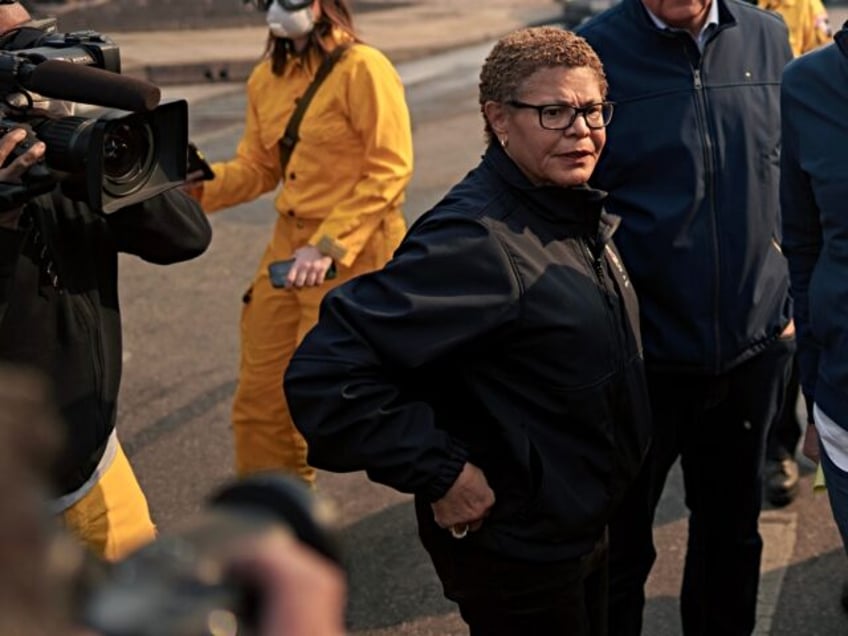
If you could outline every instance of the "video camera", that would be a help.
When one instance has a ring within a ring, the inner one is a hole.
[[[331,528],[331,514],[325,504],[294,478],[274,473],[252,475],[223,487],[209,499],[207,508],[177,532],[163,536],[116,564],[102,564],[83,580],[80,623],[102,636],[204,636],[208,634],[232,634],[247,635],[255,633],[262,608],[261,590],[255,590],[233,578],[226,568],[227,547],[254,540],[263,533],[283,530],[337,564],[341,565],[340,552]]]
[[[122,76],[119,48],[111,39],[91,30],[61,34],[25,26],[3,37],[0,43],[0,136],[15,128],[24,128],[28,134],[9,161],[39,140],[46,144],[45,160],[28,170],[19,187],[6,184],[0,194],[0,210],[17,207],[36,195],[48,192],[59,182],[66,197],[87,203],[96,212],[110,213],[128,205],[143,201],[185,181],[188,138],[188,106],[183,99],[160,104],[160,89],[154,85],[138,79]],[[38,107],[39,97],[98,106],[107,109],[93,117],[67,116],[55,117]]]

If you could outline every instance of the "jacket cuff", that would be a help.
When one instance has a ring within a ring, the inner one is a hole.
[[[344,246],[341,242],[325,234],[318,241],[315,246],[324,256],[329,256],[335,261],[342,261],[348,252],[348,248]]]
[[[422,495],[428,501],[432,503],[442,498],[454,483],[458,477],[467,461],[468,455],[467,449],[460,443],[452,438],[448,438],[448,443],[445,451],[447,455],[446,459],[441,464],[438,469],[438,473],[435,478],[426,488]]]

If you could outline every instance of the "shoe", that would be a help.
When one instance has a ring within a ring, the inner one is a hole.
[[[796,498],[800,490],[799,475],[799,468],[797,462],[791,458],[786,458],[781,460],[767,460],[764,477],[766,498],[773,506],[780,507],[786,506]]]

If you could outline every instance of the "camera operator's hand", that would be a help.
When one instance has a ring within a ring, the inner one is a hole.
[[[346,602],[346,584],[344,574],[336,565],[284,530],[276,529],[234,547],[229,561],[233,575],[257,588],[262,600],[262,613],[259,618],[259,636],[341,636],[345,634],[344,617]]]
[[[11,183],[18,184],[26,171],[43,157],[46,149],[45,144],[39,141],[33,145],[5,167],[0,168],[0,188],[5,183]],[[0,138],[0,165],[4,164],[15,149],[26,137],[26,132],[19,128],[10,131]],[[22,208],[16,208],[12,210],[0,211],[0,227],[13,229],[17,227]]]

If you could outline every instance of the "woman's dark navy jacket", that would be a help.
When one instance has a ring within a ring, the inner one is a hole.
[[[786,260],[780,252],[779,171],[780,130],[779,95],[781,72],[792,56],[784,21],[741,0],[718,0],[719,22],[707,35],[702,56],[690,34],[659,29],[651,20],[640,0],[624,0],[577,30],[599,54],[609,81],[609,99],[617,103],[604,151],[591,183],[609,192],[606,209],[623,220],[615,241],[633,278],[640,301],[646,362],[651,368],[709,374],[720,374],[761,351],[781,333],[791,316]]]
[[[494,509],[481,528],[466,539],[506,555],[529,560],[569,559],[590,552],[603,533],[616,501],[635,474],[647,448],[650,418],[638,332],[637,302],[625,270],[608,239],[615,225],[602,212],[603,193],[587,188],[533,187],[496,143],[489,148],[480,165],[414,224],[392,260],[380,271],[360,277],[330,292],[322,303],[319,321],[296,352],[285,375],[285,387],[294,422],[309,443],[309,463],[334,472],[365,470],[373,480],[419,497],[421,524],[435,524],[427,504],[444,496],[467,460],[482,468],[496,495]]]

